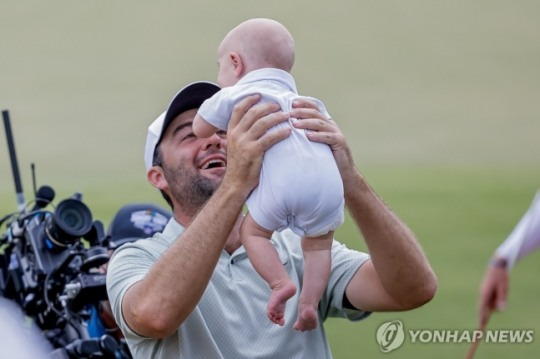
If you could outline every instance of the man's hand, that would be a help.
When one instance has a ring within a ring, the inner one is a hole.
[[[306,99],[298,99],[293,102],[293,110],[290,116],[302,120],[294,126],[298,128],[308,129],[308,136],[311,140],[328,144],[334,153],[343,150],[347,147],[344,136],[339,129],[333,120],[329,117],[320,112],[316,104]]]
[[[227,170],[225,176],[224,183],[230,183],[245,192],[246,197],[258,183],[264,152],[273,145],[289,136],[291,129],[287,127],[268,132],[269,129],[281,122],[286,121],[289,117],[288,113],[280,112],[280,106],[274,103],[256,104],[260,99],[260,95],[252,95],[241,100],[234,108],[229,124],[227,134]]]
[[[478,304],[478,320],[480,326],[485,326],[491,314],[495,310],[503,311],[506,307],[507,297],[508,296],[509,276],[508,270],[505,265],[498,265],[499,261],[495,260],[494,264],[490,264],[486,270],[480,289],[480,296]]]
[[[296,128],[307,130],[305,135],[312,141],[324,143],[329,145],[332,151],[345,186],[355,173],[355,167],[352,155],[345,138],[342,132],[333,120],[320,112],[316,104],[305,99],[298,99],[293,102],[293,110],[290,116],[300,120],[293,123]]]
[[[435,294],[437,285],[436,277],[414,235],[407,227],[384,203],[370,187],[355,166],[351,152],[346,142],[345,137],[335,122],[320,112],[315,104],[305,100],[297,100],[293,105],[291,116],[300,119],[293,124],[297,128],[305,129],[308,139],[329,145],[332,151],[341,175],[344,186],[346,204],[352,217],[363,235],[372,259],[364,264],[352,278],[346,290],[347,298],[355,308],[371,311],[406,310],[418,307],[431,300]]]

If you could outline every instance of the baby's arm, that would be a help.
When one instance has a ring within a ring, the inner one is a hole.
[[[194,134],[198,137],[202,138],[206,138],[211,136],[219,129],[209,123],[198,113],[197,113],[193,121],[192,127]]]

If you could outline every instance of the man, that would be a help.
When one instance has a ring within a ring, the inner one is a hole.
[[[123,206],[117,211],[108,228],[106,239],[110,254],[113,254],[113,249],[117,248],[123,244],[145,238],[158,232],[162,232],[166,224],[172,216],[170,212],[158,206],[151,203],[132,203]],[[98,338],[107,333],[112,335],[119,341],[123,342],[124,338],[113,317],[109,301],[107,300],[101,300],[98,305],[90,308],[90,317],[88,320],[88,330],[90,338]],[[101,273],[106,273],[107,269],[107,263],[99,268]]]
[[[373,192],[356,168],[344,137],[334,122],[323,115],[310,102],[300,101],[290,113],[282,113],[276,104],[258,104],[259,95],[248,96],[235,106],[228,129],[205,139],[194,137],[191,125],[199,105],[220,89],[204,81],[187,85],[175,96],[167,109],[149,128],[145,152],[148,181],[160,190],[172,207],[174,216],[162,233],[151,238],[122,246],[113,256],[109,264],[107,284],[114,315],[125,335],[133,355],[142,358],[330,358],[331,354],[322,326],[305,333],[292,330],[299,296],[293,296],[285,314],[287,325],[281,327],[259,319],[265,311],[270,289],[251,266],[240,241],[239,228],[243,218],[242,209],[246,199],[258,182],[262,158],[266,150],[289,135],[290,129],[267,130],[291,117],[300,119],[295,127],[309,129],[308,139],[328,144],[331,148],[343,180],[346,204],[364,237],[372,257],[349,249],[335,241],[332,247],[332,273],[319,307],[320,322],[330,316],[340,316],[355,320],[362,319],[372,311],[407,310],[422,305],[433,298],[436,288],[436,278],[413,234]],[[300,285],[302,279],[303,263],[299,238],[287,230],[273,235],[272,240],[289,275]]]

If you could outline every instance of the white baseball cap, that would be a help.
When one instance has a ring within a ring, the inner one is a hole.
[[[194,82],[189,84],[183,88],[175,95],[167,108],[148,128],[144,157],[147,172],[152,166],[155,150],[168,126],[179,114],[188,110],[199,108],[204,101],[212,96],[221,89],[215,83],[200,81],[202,82]]]

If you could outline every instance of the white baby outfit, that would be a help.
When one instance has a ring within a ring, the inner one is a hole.
[[[264,156],[259,184],[252,192],[247,201],[248,210],[257,224],[270,231],[280,231],[288,227],[301,236],[320,236],[338,228],[343,222],[344,195],[342,181],[330,147],[326,144],[310,141],[306,136],[304,130],[294,128],[291,123],[298,120],[291,117],[288,122],[277,125],[269,131],[285,126],[290,126],[293,130],[289,137],[271,147]],[[253,71],[244,76],[236,85],[222,89],[211,98],[205,101],[197,113],[208,122],[219,129],[226,130],[234,105],[243,98],[252,94],[260,94],[263,102],[276,102],[286,112],[291,110],[293,99],[306,98],[317,103],[321,112],[327,114],[324,105],[317,99],[298,95],[293,77],[287,72],[278,69],[266,68]]]

